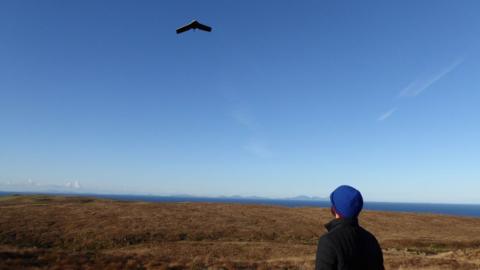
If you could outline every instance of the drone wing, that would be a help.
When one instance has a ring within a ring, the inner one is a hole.
[[[192,29],[192,24],[190,24],[192,23],[188,24],[177,29],[176,32],[178,34],[182,33],[191,29]]]
[[[211,32],[212,30],[212,28],[206,25],[202,24],[198,22],[195,23],[196,28],[197,28],[204,31]]]

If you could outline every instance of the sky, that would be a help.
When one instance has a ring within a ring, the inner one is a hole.
[[[7,1],[0,1],[0,187],[33,185],[79,187],[91,190],[123,193],[263,196],[277,198],[301,195],[326,197],[337,185],[348,184],[360,189],[366,201],[480,203],[480,28],[480,1],[102,1]],[[174,30],[194,19],[211,26],[213,32],[192,31],[177,35]]]

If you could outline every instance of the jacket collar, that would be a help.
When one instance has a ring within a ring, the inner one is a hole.
[[[326,231],[330,231],[336,228],[346,226],[359,226],[357,218],[340,218],[338,219],[334,219],[325,225],[325,228],[328,230]]]

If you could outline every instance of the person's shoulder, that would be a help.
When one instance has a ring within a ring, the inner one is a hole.
[[[374,234],[369,231],[363,227],[361,226],[359,226],[360,229],[362,233],[370,237],[371,237],[375,238]]]
[[[362,227],[360,227],[360,229],[363,235],[363,237],[373,242],[377,242],[378,244],[378,241],[374,234],[369,231],[366,229]]]
[[[318,241],[319,245],[330,245],[333,241],[332,236],[333,238],[332,232],[327,232],[321,236]]]
[[[322,257],[324,261],[330,261],[332,257],[336,252],[336,242],[334,238],[333,239],[331,233],[327,232],[319,238],[318,242],[317,251],[317,260],[320,256],[321,259]]]

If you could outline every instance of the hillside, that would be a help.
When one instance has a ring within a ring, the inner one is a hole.
[[[0,197],[0,269],[207,269],[313,269],[314,257],[318,237],[326,232],[322,225],[330,220],[329,210],[317,208],[291,208],[272,206],[202,203],[152,203],[112,201],[81,197],[37,196]],[[480,269],[480,219],[433,215],[365,211],[360,218],[361,224],[376,235],[384,250],[386,269]]]

